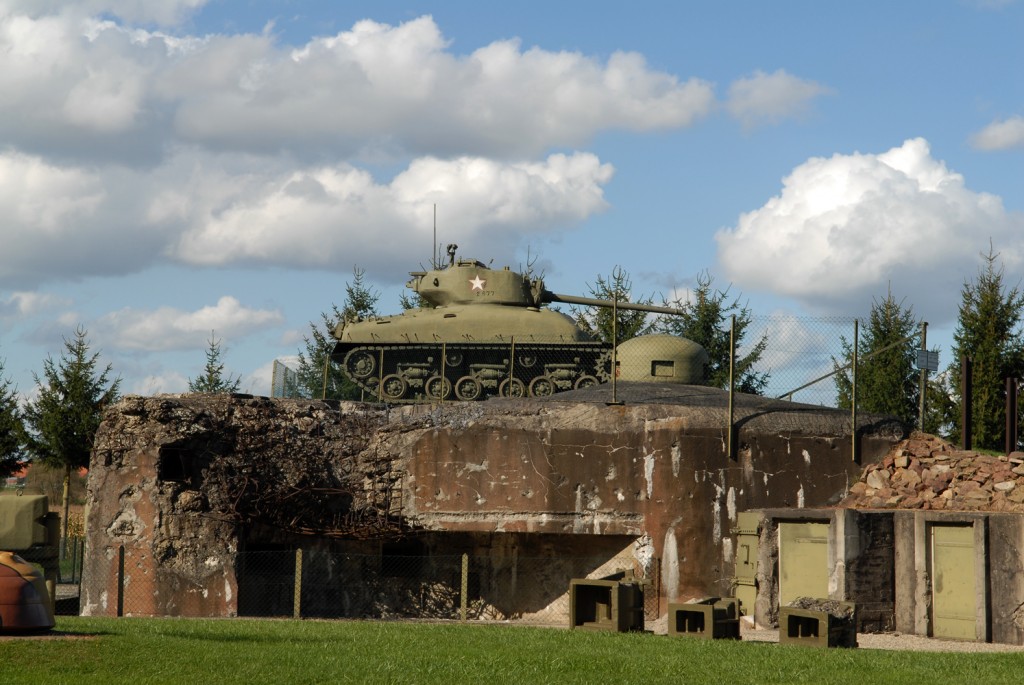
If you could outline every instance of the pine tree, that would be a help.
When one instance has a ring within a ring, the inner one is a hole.
[[[882,301],[874,300],[868,325],[859,337],[857,344],[857,409],[898,417],[907,427],[914,425],[919,411],[920,385],[920,373],[916,366],[916,358],[919,345],[915,343],[915,333],[918,329],[911,307],[904,307],[890,291]],[[853,344],[842,338],[843,355],[841,360],[832,359],[837,372],[834,377],[837,390],[837,403],[840,408],[851,408],[853,387],[852,369],[845,368],[853,361]]]
[[[33,460],[64,470],[63,520],[65,539],[67,532],[70,478],[72,470],[88,467],[93,442],[105,408],[117,399],[121,379],[109,380],[112,368],[109,364],[97,375],[98,353],[90,355],[86,331],[79,326],[73,340],[64,339],[64,351],[58,363],[48,357],[44,362],[43,379],[33,373],[37,388],[37,398],[26,407],[25,419],[28,430],[27,446]]]
[[[24,459],[25,430],[21,413],[17,400],[16,392],[9,379],[3,378],[4,364],[0,359],[0,477],[6,477],[16,472],[20,467]]]
[[[729,301],[729,288],[722,290],[713,289],[713,277],[705,270],[698,275],[696,287],[689,298],[666,301],[664,305],[680,310],[681,314],[677,316],[663,316],[658,323],[659,331],[686,338],[703,346],[709,357],[705,385],[725,389],[729,384],[731,317],[736,316],[734,341],[736,349],[740,349],[752,319],[750,311],[745,305],[741,306],[738,297]],[[761,394],[768,384],[769,372],[755,370],[767,346],[766,333],[744,354],[734,360],[735,389],[741,393]]]
[[[620,343],[651,331],[654,324],[648,320],[649,315],[645,312],[616,308],[614,312],[612,307],[593,306],[575,307],[571,308],[577,325],[601,341]],[[599,274],[594,285],[588,285],[590,296],[597,299],[629,303],[632,293],[632,284],[628,272],[617,265],[613,270],[609,280]],[[653,300],[649,297],[640,297],[635,304],[651,304]]]
[[[1007,289],[1001,264],[997,266],[998,255],[991,246],[988,253],[982,255],[984,264],[974,281],[964,283],[957,326],[954,332],[953,358],[948,371],[951,387],[957,406],[957,424],[951,438],[958,441],[961,437],[960,408],[964,399],[961,395],[961,360],[964,355],[971,359],[973,379],[972,408],[972,432],[974,445],[989,449],[1003,449],[1005,440],[1005,378],[1020,377],[1024,368],[1024,343],[1021,339],[1021,319],[1024,308],[1024,294],[1016,287]]]
[[[353,280],[346,283],[346,300],[341,310],[334,304],[330,311],[321,313],[321,326],[310,321],[310,336],[304,336],[305,351],[300,350],[298,354],[298,383],[304,396],[315,398],[359,400],[362,394],[358,386],[346,377],[338,364],[329,362],[329,356],[336,342],[332,333],[342,322],[355,321],[377,315],[376,307],[380,294],[364,283],[364,270],[356,267],[353,272]]]
[[[239,391],[240,383],[240,377],[231,378],[229,374],[225,379],[224,372],[224,365],[220,360],[221,352],[219,340],[215,339],[212,330],[206,354],[206,362],[203,375],[195,379],[189,379],[189,392],[196,393],[234,393]]]

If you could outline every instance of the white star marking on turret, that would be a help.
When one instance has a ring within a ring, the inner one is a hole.
[[[482,291],[486,283],[486,279],[482,279],[476,274],[475,278],[469,281],[472,287],[471,290],[476,291]]]

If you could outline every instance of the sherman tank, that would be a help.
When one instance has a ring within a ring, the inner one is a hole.
[[[612,345],[593,338],[565,314],[545,307],[551,303],[609,307],[658,313],[679,314],[677,309],[558,294],[546,290],[543,281],[505,268],[493,269],[476,259],[456,258],[456,245],[448,246],[449,264],[439,269],[411,272],[407,285],[427,306],[395,315],[343,321],[332,331],[336,342],[330,357],[354,383],[371,395],[388,402],[452,399],[471,401],[497,395],[503,397],[548,396],[561,391],[588,387],[611,380]]]

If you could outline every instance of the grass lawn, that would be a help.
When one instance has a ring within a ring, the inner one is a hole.
[[[0,684],[162,683],[279,683],[286,685],[305,683],[599,683],[928,683],[940,682],[999,683],[1017,681],[1022,665],[1020,654],[983,654],[902,652],[861,649],[820,649],[755,642],[709,641],[642,634],[619,634],[495,625],[419,624],[413,623],[226,619],[222,620],[60,617],[56,630],[68,636],[57,638],[0,640]]]

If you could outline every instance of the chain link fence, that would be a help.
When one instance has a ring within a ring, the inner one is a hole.
[[[703,384],[707,382],[694,348],[675,336],[651,335],[629,340],[618,346],[599,342],[537,342],[530,339],[491,343],[456,342],[350,346],[334,351],[334,365],[359,387],[362,400],[392,403],[468,401],[497,397],[542,397],[617,381],[668,382]],[[776,315],[751,317],[735,350],[735,359],[744,359],[763,340],[765,345],[747,372],[765,377],[764,396],[835,408],[837,401],[833,360],[843,360],[843,341],[853,341],[855,319],[850,317],[805,317]],[[302,397],[298,372],[276,359],[273,366],[272,397]],[[728,357],[710,361],[711,366],[728,366]],[[731,331],[727,328],[718,332],[727,340]]]
[[[461,555],[389,556],[327,552],[315,550],[275,550],[238,553],[234,571],[237,584],[237,616],[336,619],[492,621],[542,625],[568,625],[570,612],[569,588],[571,578],[601,578],[623,571],[631,572],[644,587],[644,610],[647,620],[659,618],[660,570],[656,560],[648,564],[646,579],[633,559],[598,557],[502,557]],[[126,616],[152,615],[153,599],[119,580],[120,614]]]
[[[768,382],[763,396],[828,407],[836,407],[838,395],[833,375],[835,360],[844,360],[843,341],[852,344],[856,319],[851,317],[800,317],[784,315],[769,316],[752,316],[744,336],[744,345],[737,349],[737,356],[742,357],[752,346],[762,339],[768,341],[754,370],[766,373]]]

